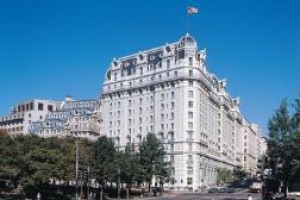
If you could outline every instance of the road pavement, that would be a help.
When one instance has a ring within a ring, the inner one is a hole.
[[[248,193],[249,189],[242,189],[237,192],[233,193],[185,193],[179,194],[171,193],[167,193],[162,197],[154,197],[148,199],[150,200],[247,200],[248,198],[248,194],[250,194],[251,195],[253,200],[261,200],[261,193]],[[149,198],[144,198],[144,200],[146,200]]]

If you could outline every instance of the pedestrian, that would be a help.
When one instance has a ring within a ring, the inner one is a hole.
[[[248,200],[253,200],[252,196],[249,194],[248,195]]]

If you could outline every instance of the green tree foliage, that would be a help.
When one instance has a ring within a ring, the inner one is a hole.
[[[20,175],[21,171],[20,167],[18,166],[22,165],[22,160],[17,148],[15,148],[17,145],[16,141],[5,133],[5,131],[1,131],[0,138],[0,174],[1,178],[5,178],[12,179],[16,178]]]
[[[217,171],[217,180],[218,184],[222,184],[232,182],[234,177],[233,178],[233,174],[231,170],[224,168],[219,168]]]
[[[118,159],[118,155],[113,142],[111,138],[107,138],[106,136],[102,136],[94,143],[93,148],[93,160],[92,165],[94,173],[95,176],[98,183],[103,187],[104,187],[106,182],[108,181],[112,181],[116,180],[118,172],[119,163],[117,157]]]
[[[299,135],[300,125],[300,107],[299,100],[298,98],[292,106],[292,110],[286,100],[282,102],[280,106],[273,116],[269,120],[268,126],[270,139],[269,140],[268,153],[270,164],[273,169],[275,173],[276,178],[281,179],[288,183],[294,182],[299,176],[299,162],[300,158],[299,145],[300,139]]]
[[[162,143],[156,138],[155,134],[151,133],[149,133],[140,145],[139,148],[140,160],[141,168],[142,166],[144,180],[149,183],[149,192],[152,178],[155,177],[159,176],[160,180],[166,177],[168,177],[168,171],[167,164],[164,160],[165,152]]]
[[[129,188],[134,181],[140,182],[143,181],[143,173],[141,164],[139,162],[139,153],[132,150],[133,149],[129,143],[126,147],[124,152],[120,152],[120,157],[121,181],[127,185]]]
[[[75,171],[76,153],[75,144],[77,143],[80,150],[79,160],[80,170],[86,170],[90,165],[90,177],[95,178],[100,185],[105,188],[108,182],[119,182],[126,183],[129,189],[133,182],[151,182],[152,178],[155,177],[161,180],[168,176],[168,171],[167,164],[164,160],[165,153],[161,142],[156,138],[154,134],[148,134],[139,147],[139,151],[133,151],[130,145],[126,146],[125,151],[117,151],[115,146],[111,138],[101,137],[96,142],[91,142],[85,139],[65,138],[42,138],[30,135],[11,137],[4,132],[0,134],[0,178],[12,180],[16,183],[20,184],[24,189],[36,195],[36,192],[42,188],[49,188],[50,180],[67,182],[75,180]]]
[[[233,173],[233,178],[238,181],[242,180],[247,177],[247,173],[243,170],[239,168],[235,168],[232,173]]]

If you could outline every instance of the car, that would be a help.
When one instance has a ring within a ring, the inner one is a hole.
[[[245,180],[243,180],[239,182],[239,185],[241,186],[245,186],[249,183]]]
[[[258,193],[262,192],[262,182],[253,182],[251,186],[250,187],[250,192],[253,193]]]
[[[227,188],[226,187],[222,187],[218,189],[219,191],[219,193],[227,193]]]
[[[225,192],[230,193],[234,193],[235,191],[235,189],[230,187],[226,189],[228,190]]]
[[[218,188],[212,187],[214,188],[210,188],[208,191],[208,193],[218,193],[219,192]]]

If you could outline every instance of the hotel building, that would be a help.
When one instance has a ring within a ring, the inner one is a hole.
[[[176,42],[113,60],[105,76],[101,97],[103,121],[101,125],[101,132],[112,138],[119,147],[124,148],[128,142],[137,146],[149,132],[154,132],[163,143],[168,156],[166,160],[170,162],[170,170],[171,178],[166,187],[177,189],[191,189],[196,190],[206,186],[215,184],[217,179],[217,169],[222,168],[232,169],[236,167],[244,167],[245,154],[244,141],[244,134],[249,132],[249,144],[256,148],[256,138],[254,138],[251,127],[246,122],[239,109],[239,98],[232,98],[226,91],[226,79],[221,80],[208,71],[206,63],[206,49],[198,51],[197,44],[193,37],[188,34]]]

